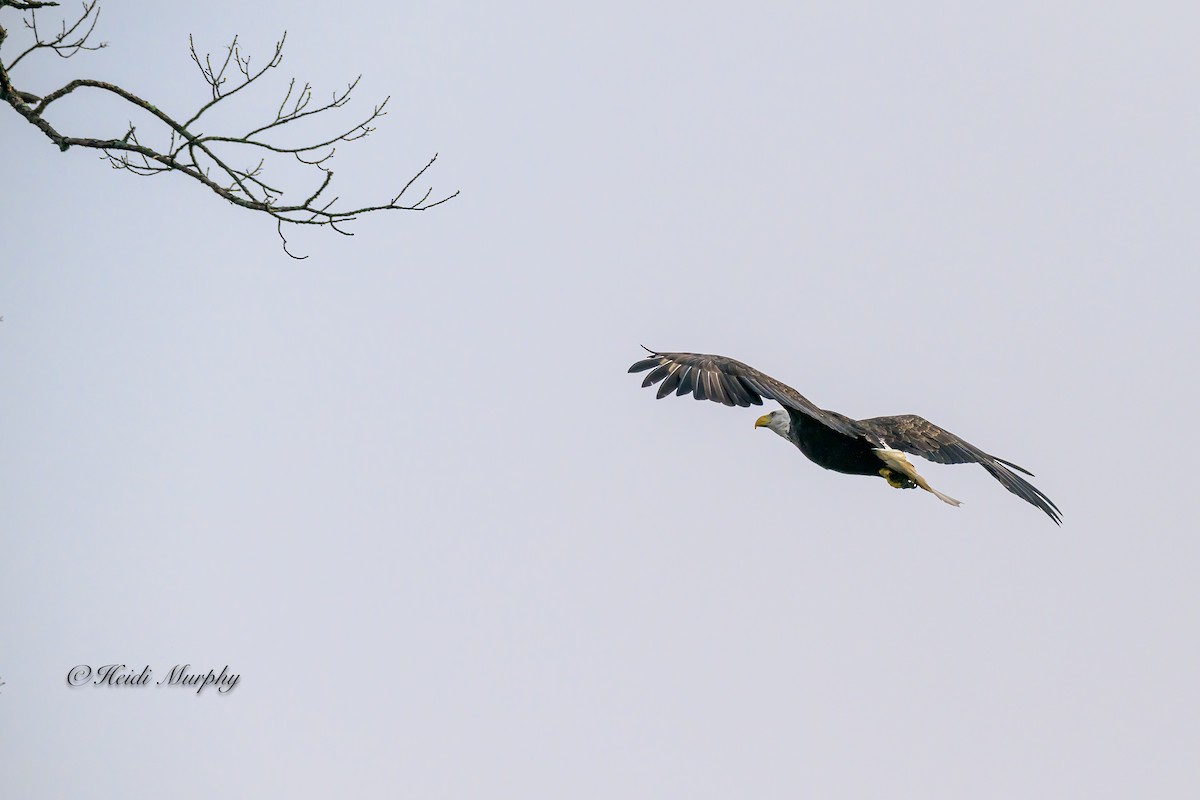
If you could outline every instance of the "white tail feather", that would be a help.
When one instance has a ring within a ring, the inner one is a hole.
[[[874,448],[875,452],[888,467],[908,477],[921,488],[933,494],[939,499],[946,503],[956,507],[960,506],[961,502],[932,488],[924,478],[919,474],[901,451],[887,448]]]

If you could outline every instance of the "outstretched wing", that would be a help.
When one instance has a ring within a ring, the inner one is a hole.
[[[644,388],[662,381],[656,396],[660,399],[673,392],[679,396],[692,393],[696,400],[710,400],[732,406],[761,405],[763,399],[775,400],[787,408],[805,415],[843,434],[858,437],[860,433],[849,419],[820,409],[796,390],[737,360],[717,355],[682,353],[661,353],[650,351],[651,357],[637,362],[629,368],[630,374],[650,370],[642,384]]]
[[[1028,470],[1005,460],[992,456],[945,430],[916,415],[901,415],[860,420],[855,423],[867,437],[890,447],[943,464],[978,463],[1011,492],[1044,511],[1057,524],[1061,524],[1061,512],[1047,496],[1016,473],[1020,472],[1032,476]]]

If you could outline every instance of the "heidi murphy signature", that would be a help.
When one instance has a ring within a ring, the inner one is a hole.
[[[152,684],[196,688],[196,694],[200,694],[206,687],[215,686],[218,693],[227,693],[235,687],[240,679],[240,674],[231,674],[227,665],[218,673],[211,669],[207,673],[191,672],[191,664],[173,666],[167,676],[157,681],[152,681],[152,669],[147,665],[139,672],[133,672],[124,664],[110,664],[93,669],[90,665],[80,664],[68,671],[66,679],[68,686],[79,687],[89,684],[100,686],[142,687]]]

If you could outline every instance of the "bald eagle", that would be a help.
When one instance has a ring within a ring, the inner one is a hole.
[[[765,427],[794,444],[813,462],[825,468],[846,474],[880,476],[895,488],[908,489],[918,487],[957,507],[960,502],[932,488],[905,457],[906,453],[944,464],[978,463],[1011,492],[1045,512],[1057,524],[1061,525],[1061,512],[1048,497],[1017,474],[1033,475],[1022,467],[989,454],[916,415],[888,416],[857,420],[818,407],[794,389],[734,359],[715,355],[684,353],[660,353],[646,349],[652,357],[638,361],[629,368],[630,374],[651,370],[642,383],[643,388],[662,382],[656,393],[659,400],[672,392],[680,396],[692,393],[696,400],[710,400],[732,406],[762,405],[762,399],[775,400],[784,407],[757,418],[754,428]]]

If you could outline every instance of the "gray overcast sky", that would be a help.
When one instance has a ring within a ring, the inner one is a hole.
[[[1200,789],[1200,602],[1194,454],[1197,352],[1198,11],[1184,3],[597,3],[289,3],[273,16],[229,0],[203,7],[107,3],[96,35],[112,44],[100,53],[22,63],[22,88],[42,93],[80,75],[114,81],[185,117],[205,92],[186,55],[187,33],[215,51],[234,33],[261,59],[284,27],[290,44],[275,84],[229,120],[254,122],[292,74],[330,93],[361,72],[358,110],[391,93],[391,112],[375,135],[337,153],[337,179],[346,198],[384,197],[439,150],[429,182],[464,195],[433,213],[364,217],[353,236],[296,233],[302,263],[283,256],[271,224],[176,176],[144,180],[111,171],[91,151],[62,153],[8,109],[0,113],[5,164],[0,259],[0,794],[5,797],[820,798],[1196,797]],[[1065,513],[1061,530],[975,467],[923,466],[924,475],[964,506],[821,470],[753,421],[760,411],[654,398],[625,372],[640,344],[737,356],[849,416],[915,412],[1030,470]],[[163,676],[179,662],[242,675],[228,696],[167,687],[67,689],[69,668],[115,662]],[[50,116],[71,134],[121,135],[129,113],[101,97],[78,95]]]

